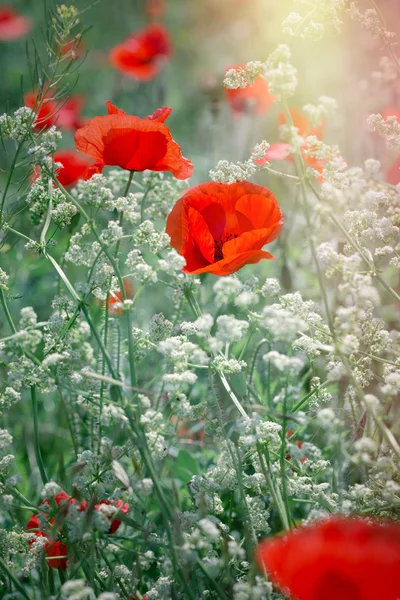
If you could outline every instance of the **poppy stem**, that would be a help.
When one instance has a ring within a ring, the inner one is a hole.
[[[129,192],[129,188],[130,189],[134,174],[136,172],[135,170],[131,170],[130,172],[129,170],[129,176],[123,196],[126,197]]]

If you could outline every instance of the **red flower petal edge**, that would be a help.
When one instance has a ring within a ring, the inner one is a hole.
[[[256,550],[256,559],[260,568],[265,569],[270,579],[283,591],[289,591],[292,597],[298,600],[383,600],[397,600],[400,596],[400,526],[395,523],[356,517],[334,516],[334,517],[304,526],[281,537],[272,538],[261,543]]]

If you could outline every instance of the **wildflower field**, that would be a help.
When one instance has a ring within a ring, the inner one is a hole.
[[[0,600],[400,600],[400,16],[398,0],[85,0],[60,4],[53,0],[0,0],[0,559]]]

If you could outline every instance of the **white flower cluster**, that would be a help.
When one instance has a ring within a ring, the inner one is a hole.
[[[109,187],[107,178],[101,174],[96,173],[88,180],[79,180],[72,190],[72,195],[81,203],[98,208],[107,208],[111,211],[115,206],[111,203],[115,202],[112,192]]]
[[[161,233],[156,230],[154,225],[151,221],[147,220],[142,222],[133,235],[133,241],[138,247],[145,246],[149,248],[150,252],[155,254],[160,252],[169,246],[170,238],[166,233],[161,232]]]
[[[140,220],[140,215],[136,210],[138,206],[139,193],[128,193],[127,197],[119,197],[110,199],[106,201],[103,207],[108,209],[112,211],[116,210],[119,214],[123,213],[124,217],[130,224],[135,224]]]
[[[277,370],[286,374],[294,376],[298,375],[304,366],[304,361],[297,357],[290,357],[286,355],[280,353],[276,351],[271,351],[263,356],[263,360],[267,363],[271,363]]]
[[[158,267],[160,271],[164,272],[169,275],[179,279],[183,278],[182,270],[186,264],[185,258],[179,254],[175,249],[169,249],[165,254],[165,258],[158,260]]]
[[[129,270],[132,276],[138,279],[142,283],[148,283],[150,282],[155,283],[158,279],[156,270],[147,263],[144,259],[140,250],[139,249],[135,249],[130,251],[126,259],[125,263]]]
[[[153,221],[165,220],[170,212],[177,199],[188,189],[188,185],[187,181],[182,181],[170,176],[166,173],[147,171],[143,175],[142,182],[146,191],[141,192],[141,197],[137,196],[143,216]]]
[[[305,17],[295,12],[291,12],[284,20],[282,23],[282,32],[294,37],[298,36],[303,39],[310,39],[314,41],[318,41],[322,39],[325,33],[325,29],[322,23],[311,20],[307,20],[307,23],[304,23]]]
[[[370,131],[377,132],[385,139],[387,148],[395,150],[396,152],[400,152],[400,124],[396,115],[389,116],[385,119],[379,114],[371,114],[367,121]]]
[[[164,381],[176,385],[183,383],[192,384],[196,381],[197,377],[195,373],[188,368],[190,362],[198,366],[205,366],[208,362],[208,355],[195,344],[188,341],[185,336],[174,336],[160,342],[157,347],[158,351],[164,356],[173,367],[173,372],[163,376]]]
[[[280,44],[269,56],[265,64],[265,72],[264,77],[268,83],[271,94],[275,96],[279,99],[283,99],[291,97],[294,93],[298,83],[297,70],[290,62],[291,54],[290,47],[284,44]]]
[[[21,142],[32,132],[32,128],[35,120],[35,113],[29,108],[24,106],[15,111],[13,117],[6,114],[0,115],[0,131],[3,138],[9,138],[14,140],[17,142]]]
[[[226,344],[237,342],[245,335],[250,324],[246,321],[236,319],[233,315],[222,315],[217,318],[217,327],[216,338],[222,342]]]
[[[46,175],[41,175],[32,185],[26,199],[29,206],[29,213],[33,224],[38,225],[44,221],[51,200],[52,206],[52,217],[55,223],[61,227],[69,225],[73,216],[77,213],[77,209],[72,203],[67,201],[66,197],[60,189],[52,187],[52,183]]]
[[[216,302],[220,305],[224,305],[230,302],[234,302],[242,286],[241,281],[237,277],[233,276],[227,276],[229,277],[219,278],[213,286],[213,291],[215,295]]]
[[[9,275],[1,268],[0,269],[0,288],[5,291],[8,289],[7,284],[9,279]]]
[[[245,67],[229,69],[225,75],[224,86],[229,89],[245,88],[249,85],[252,85],[259,76],[263,74],[263,63],[256,61],[248,62]]]
[[[55,153],[62,138],[61,132],[54,125],[44,132],[40,132],[40,137],[37,138],[38,143],[33,146],[29,149],[29,153],[33,158],[34,162],[38,165],[48,166],[48,157]]]
[[[317,104],[307,104],[302,107],[302,111],[307,118],[311,128],[316,127],[321,124],[327,119],[335,114],[337,110],[337,101],[333,98],[326,96],[319,96]]]
[[[209,171],[209,175],[212,180],[221,183],[229,184],[250,179],[257,169],[253,159],[250,159],[244,162],[232,163],[225,160],[220,160],[214,169]]]
[[[359,10],[357,2],[351,1],[346,8],[350,16],[353,20],[357,21],[372,35],[380,39],[385,46],[391,43],[396,34],[386,29],[382,22],[378,12],[375,8],[369,8],[363,13]]]

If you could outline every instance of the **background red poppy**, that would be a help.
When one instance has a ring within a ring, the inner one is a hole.
[[[243,113],[257,114],[260,115],[266,112],[271,106],[275,100],[269,91],[268,84],[262,76],[260,76],[255,79],[254,83],[243,88],[231,89],[225,87],[225,94],[234,114],[239,115]],[[239,70],[245,68],[241,64],[230,68],[240,71]]]
[[[110,51],[110,60],[115,69],[130,77],[143,81],[149,80],[156,76],[159,72],[162,64],[167,58],[171,56],[172,48],[167,30],[161,25],[152,24],[144,29],[134,33]]]
[[[21,15],[10,5],[0,6],[0,41],[11,41],[26,36],[32,28],[32,23],[30,19]]]

